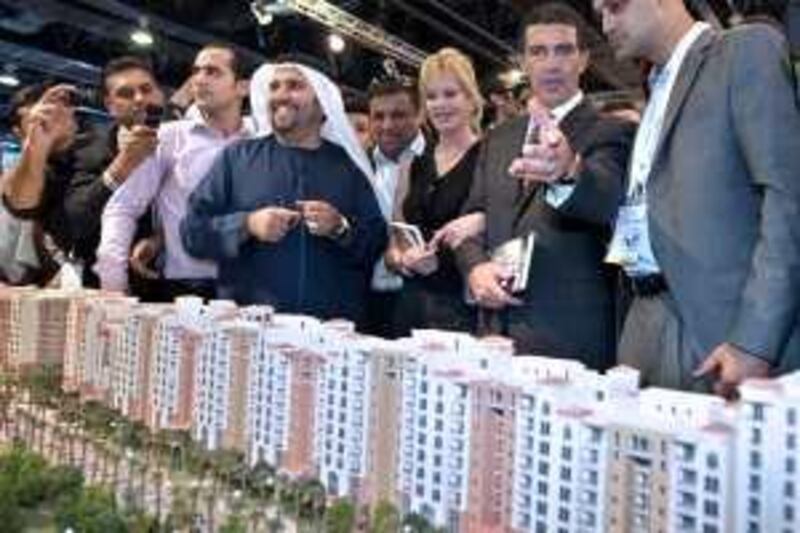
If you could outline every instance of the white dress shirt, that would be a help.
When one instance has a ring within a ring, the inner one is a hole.
[[[697,39],[710,27],[706,22],[696,22],[675,47],[667,63],[661,67],[654,67],[649,76],[650,96],[638,129],[631,158],[629,186],[624,207],[644,206],[644,214],[641,218],[640,232],[643,237],[635,240],[637,249],[634,254],[621,254],[625,256],[636,256],[632,261],[621,264],[630,276],[643,276],[660,272],[649,238],[648,221],[646,214],[646,188],[661,136],[663,124],[672,91],[688,52]],[[616,246],[623,246],[615,237],[612,241],[610,255],[614,254]],[[620,231],[617,226],[615,236]]]
[[[166,279],[216,279],[217,267],[213,262],[193,258],[185,251],[180,237],[179,226],[186,213],[188,197],[204,177],[219,153],[231,143],[251,135],[252,127],[244,120],[242,129],[235,134],[227,136],[206,124],[202,116],[192,118],[166,123],[159,128],[156,152],[142,163],[114,193],[109,200],[102,215],[101,241],[98,248],[95,268],[104,289],[124,291],[128,288],[128,258],[138,219],[144,214],[149,206],[154,203],[160,227],[163,231],[165,259],[163,274]]]
[[[414,158],[421,156],[425,152],[426,144],[425,138],[420,131],[412,142],[394,159],[385,156],[377,145],[373,152],[373,157],[375,169],[376,190],[392,208],[390,219],[394,220],[402,218],[402,202],[407,191],[408,183],[401,183],[407,176]],[[374,270],[371,285],[372,289],[379,292],[400,291],[403,282],[402,277],[389,271],[383,259],[380,259]]]

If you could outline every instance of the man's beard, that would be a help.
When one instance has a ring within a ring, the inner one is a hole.
[[[296,120],[276,120],[272,119],[271,123],[273,131],[283,134],[291,133],[293,131],[299,129],[298,125]]]
[[[303,129],[306,125],[308,117],[303,114],[303,110],[289,104],[275,105],[270,109],[271,115],[271,124],[274,131],[285,134]]]

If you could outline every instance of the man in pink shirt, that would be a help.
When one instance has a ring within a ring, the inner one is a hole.
[[[185,214],[188,197],[204,177],[218,153],[226,146],[250,135],[242,116],[242,102],[249,89],[239,57],[234,50],[224,45],[212,44],[203,48],[195,59],[191,80],[195,108],[185,119],[163,124],[158,131],[158,145],[154,154],[142,163],[110,199],[103,214],[101,240],[97,253],[98,260],[95,269],[101,280],[101,287],[108,290],[127,291],[129,252],[135,232],[136,221],[153,203],[159,223],[161,237],[157,246],[151,246],[151,255],[163,255],[162,282],[162,299],[169,300],[184,294],[194,294],[208,298],[213,298],[217,269],[214,263],[193,258],[185,252],[179,234],[179,224]],[[158,273],[149,270],[149,276],[158,277]],[[143,265],[137,265],[139,273],[144,270]]]

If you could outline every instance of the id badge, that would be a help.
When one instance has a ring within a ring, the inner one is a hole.
[[[632,205],[622,206],[619,211],[614,232],[605,261],[609,263],[620,265],[627,270],[633,269],[643,258],[642,252],[649,249],[649,234],[647,230],[647,205],[642,202]]]

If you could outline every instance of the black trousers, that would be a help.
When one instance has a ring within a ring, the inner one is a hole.
[[[177,297],[184,296],[197,296],[202,298],[207,301],[216,298],[216,280],[210,279],[161,279],[153,282],[148,287],[147,301],[162,303],[166,303],[173,302]]]
[[[395,333],[399,336],[409,335],[413,329],[436,329],[474,333],[476,329],[477,310],[464,302],[462,289],[456,288],[452,290],[433,290],[424,283],[411,279],[406,281],[395,309],[394,322]]]
[[[389,339],[397,338],[399,336],[395,323],[395,319],[396,309],[398,304],[400,291],[374,291],[370,290],[366,299],[366,308],[358,328],[360,332],[367,334]]]

